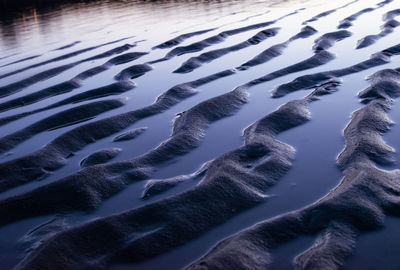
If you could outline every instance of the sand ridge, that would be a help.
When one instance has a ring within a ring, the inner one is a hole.
[[[387,0],[370,7],[356,0],[331,9],[319,7],[315,13],[305,8],[261,11],[251,14],[232,13],[210,20],[212,26],[175,24],[183,29],[172,32],[162,41],[143,40],[132,36],[89,46],[80,41],[62,43],[45,50],[53,52],[47,61],[40,52],[3,62],[7,72],[0,76],[7,83],[0,85],[0,127],[6,131],[0,140],[0,185],[0,231],[33,219],[48,220],[30,229],[20,240],[29,247],[15,269],[108,269],[121,264],[140,265],[182,249],[242,215],[270,203],[275,197],[267,194],[281,183],[297,163],[296,145],[281,138],[308,126],[313,119],[311,113],[317,104],[321,104],[343,92],[347,80],[363,82],[360,74],[372,69],[368,87],[358,93],[361,108],[353,112],[343,134],[345,146],[335,160],[342,176],[336,187],[311,204],[271,217],[262,216],[262,221],[251,226],[245,225],[227,238],[216,236],[210,250],[187,265],[186,269],[273,269],[275,250],[304,236],[316,240],[295,254],[294,264],[297,269],[341,269],[356,248],[357,238],[364,233],[382,228],[386,216],[398,216],[399,171],[395,168],[395,149],[384,141],[383,134],[388,132],[394,123],[387,115],[394,100],[400,96],[400,68],[393,68],[392,60],[400,55],[400,45],[394,40],[399,23],[395,19],[400,13],[393,0]],[[376,17],[383,22],[380,32],[359,36],[359,21]],[[103,215],[103,207],[122,194],[134,197],[140,202],[128,203],[122,212],[111,209]],[[167,169],[202,154],[206,146],[210,153],[196,168],[184,168],[172,173]],[[232,131],[244,123],[246,127],[239,134],[240,143],[222,148]],[[18,148],[47,135],[46,142],[24,152]],[[354,52],[359,58],[344,65],[339,62],[345,53]],[[343,44],[355,44],[344,53],[335,49]],[[216,140],[215,130],[219,130],[215,152],[209,140]],[[324,23],[335,17],[333,27],[325,28]],[[229,65],[222,67],[217,62],[227,60]],[[369,58],[362,55],[364,51],[373,52]],[[251,111],[251,106],[257,106],[257,112]],[[146,100],[142,95],[155,95]],[[162,133],[166,126],[170,134]]]

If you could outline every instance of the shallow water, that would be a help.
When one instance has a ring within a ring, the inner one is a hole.
[[[115,75],[129,67],[160,59],[176,47],[190,45],[225,31],[275,20],[292,12],[298,11],[267,26],[227,36],[220,42],[151,65],[153,69],[139,77],[129,80],[136,84],[133,89],[117,94],[60,106],[29,115],[0,127],[0,136],[5,137],[60,112],[97,101],[121,98],[128,98],[123,106],[97,114],[93,118],[52,130],[34,131],[30,138],[0,154],[0,166],[33,153],[74,128],[144,107],[154,102],[157,97],[172,87],[241,65],[271,46],[287,41],[301,30],[303,22],[324,11],[336,10],[330,14],[307,24],[319,31],[313,35],[291,41],[281,54],[267,62],[196,87],[196,94],[163,111],[139,120],[116,132],[85,145],[66,160],[65,164],[42,179],[35,179],[0,193],[1,200],[46,186],[81,170],[80,163],[82,159],[99,150],[112,147],[122,148],[122,152],[109,162],[120,162],[143,156],[171,137],[174,119],[180,114],[211,98],[217,97],[262,76],[302,61],[314,55],[312,48],[315,39],[326,33],[336,31],[341,20],[367,7],[374,7],[382,1],[365,0],[352,3],[344,7],[349,1],[298,0],[285,1],[245,1],[94,1],[64,4],[48,7],[34,5],[0,17],[0,95],[11,89],[12,93],[0,98],[0,106],[66,81],[91,68],[102,65],[114,57],[129,52],[147,52],[143,57],[118,65],[107,65],[107,70],[83,80],[72,91],[43,97],[32,102],[22,101],[19,107],[0,111],[0,118],[40,109],[80,93],[116,82]],[[311,121],[277,135],[277,139],[297,149],[293,166],[275,185],[264,193],[270,197],[267,201],[236,215],[227,221],[212,228],[200,236],[159,256],[134,265],[112,264],[111,269],[180,269],[200,258],[220,241],[266,219],[307,206],[325,195],[339,183],[343,175],[335,161],[344,146],[343,130],[349,121],[351,113],[362,106],[356,94],[370,85],[365,78],[377,71],[387,68],[399,68],[399,56],[392,56],[391,62],[343,77],[338,91],[310,104]],[[335,59],[325,64],[281,76],[248,89],[249,101],[228,117],[222,117],[205,128],[198,146],[188,149],[187,153],[168,158],[154,166],[151,179],[164,179],[193,173],[203,164],[243,145],[243,129],[290,101],[302,98],[310,93],[310,89],[294,92],[279,98],[271,98],[273,89],[300,76],[347,67],[368,59],[372,54],[398,44],[399,27],[367,48],[356,50],[357,41],[367,35],[379,33],[383,14],[400,7],[396,0],[370,12],[360,15],[347,30],[351,32],[352,36],[333,43],[327,50],[335,55]],[[25,219],[0,227],[0,262],[4,269],[12,268],[25,256],[28,245],[23,239],[26,234],[39,225],[55,217],[64,221],[67,227],[73,227],[103,217],[156,202],[192,189],[198,184],[199,179],[191,179],[147,200],[141,199],[147,181],[134,182],[103,202],[92,213],[55,211],[50,215]],[[387,217],[387,227],[358,237],[353,257],[349,259],[345,269],[361,269],[366,265],[372,269],[395,269],[398,265],[395,248],[397,241],[397,218]],[[241,50],[228,53],[188,73],[172,73],[184,62],[203,53],[225,48],[243,42],[263,30],[280,27],[277,34]],[[304,236],[272,251],[274,262],[270,269],[293,269],[293,258],[311,246],[315,237]],[[157,45],[183,34],[209,30],[188,38],[172,48],[154,49]],[[145,132],[133,140],[113,142],[113,138],[129,130],[147,126]],[[72,67],[46,79],[37,79],[37,74],[71,63]],[[398,124],[383,138],[392,147],[400,149],[397,138]],[[89,58],[126,44],[136,45],[127,50],[96,59]],[[399,102],[395,102],[388,116],[396,122],[400,123]],[[13,89],[10,85],[31,77],[34,81]],[[384,169],[398,169],[398,161]],[[367,258],[383,258],[372,262],[365,263]],[[63,59],[56,58],[84,50]],[[398,152],[394,159],[400,160]]]

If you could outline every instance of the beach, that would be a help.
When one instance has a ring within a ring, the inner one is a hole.
[[[400,114],[397,104],[400,93],[400,44],[397,39],[400,29],[400,4],[393,0],[352,1],[293,0],[289,1],[109,1],[15,2],[3,10],[0,22],[0,260],[3,269],[285,269],[398,269],[399,204],[400,186],[398,125]]]

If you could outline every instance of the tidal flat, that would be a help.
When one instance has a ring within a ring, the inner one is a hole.
[[[112,269],[168,270],[179,269],[203,270],[226,269],[399,269],[400,202],[399,133],[400,111],[397,106],[400,95],[400,3],[396,0],[379,0],[151,1],[67,1],[16,0],[11,4],[0,0],[0,269]]]

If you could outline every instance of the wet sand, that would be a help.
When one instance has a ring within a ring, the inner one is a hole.
[[[385,141],[386,136],[395,136],[397,115],[395,105],[400,93],[400,45],[398,39],[400,7],[396,1],[341,1],[327,5],[315,0],[261,3],[249,1],[197,3],[136,2],[128,3],[59,3],[57,10],[51,12],[41,7],[15,10],[15,17],[1,23],[0,48],[3,52],[0,65],[0,261],[8,269],[350,269],[357,269],[368,256],[385,257],[378,264],[385,270],[396,264],[396,254],[388,255],[382,245],[396,245],[381,240],[396,232],[400,178],[396,150],[400,144],[394,140]],[[57,40],[55,32],[38,34],[36,30],[47,25],[58,22],[63,40]],[[373,251],[365,246],[364,236],[375,239],[377,246]],[[81,17],[82,24],[73,21],[83,10],[92,16]],[[24,31],[17,34],[4,31],[10,26]],[[66,22],[57,21],[55,14],[61,15],[65,11]],[[30,46],[33,37],[44,38]],[[390,220],[390,228],[385,229],[385,220]]]

